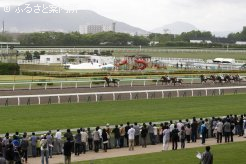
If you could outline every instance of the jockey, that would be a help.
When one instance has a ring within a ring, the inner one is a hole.
[[[166,76],[167,80],[170,80],[170,78],[167,74]]]
[[[111,78],[110,74],[108,74],[107,77],[109,80],[110,81],[112,81],[112,76]]]

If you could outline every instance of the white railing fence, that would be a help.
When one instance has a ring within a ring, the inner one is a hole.
[[[37,82],[39,81],[33,82],[16,82],[0,83],[0,89],[2,85],[3,86],[6,86],[3,88],[7,89],[10,85],[11,86],[11,90],[15,91],[17,86],[22,86],[22,89],[24,86],[28,86],[28,90],[32,90],[34,85],[39,86],[39,85],[44,87],[42,88],[45,89],[45,90],[49,88],[48,86],[56,84],[58,85],[60,89],[66,88],[65,84],[66,85],[69,85],[70,87],[74,86],[74,88],[77,88],[84,83],[84,84],[88,84],[88,87],[91,88],[94,86],[98,86],[100,84],[104,86],[102,87],[106,87],[107,85],[106,81],[104,80],[93,80],[89,81],[43,81]],[[128,83],[132,88],[137,81],[139,86],[139,82],[141,82],[143,86],[147,86],[147,82],[151,82],[155,83],[156,86],[161,83],[161,80],[159,79],[123,79],[118,82],[118,87],[123,83]],[[188,81],[188,83],[193,84],[196,80],[200,80],[200,78],[179,78],[177,79],[182,79],[186,81]]]
[[[100,101],[99,96],[102,95],[111,95],[112,97],[111,101],[115,101],[118,100],[115,96],[122,94],[128,94],[129,96],[129,100],[133,100],[133,94],[141,94],[139,93],[145,94],[145,99],[149,99],[152,97],[148,96],[152,93],[161,93],[160,99],[165,97],[165,94],[167,97],[171,97],[171,93],[174,92],[176,93],[176,97],[180,97],[180,96],[183,91],[183,96],[185,95],[186,97],[186,92],[192,96],[194,96],[194,92],[197,91],[205,91],[205,96],[208,96],[208,91],[213,91],[211,95],[215,95],[215,91],[217,91],[219,96],[220,95],[224,95],[224,90],[232,90],[231,94],[232,93],[236,94],[237,93],[239,89],[246,89],[246,86],[232,86],[230,87],[221,87],[201,88],[195,88],[175,89],[155,90],[148,90],[130,91],[126,91],[106,92],[101,92],[81,93],[77,93],[59,94],[55,94],[35,95],[25,95],[5,96],[0,96],[0,101],[5,101],[5,106],[6,104],[7,106],[6,102],[10,99],[17,99],[17,104],[15,105],[21,105],[21,99],[26,98],[24,99],[29,99],[28,101],[30,101],[30,97],[31,98],[35,98],[38,100],[38,104],[41,104],[41,98],[47,98],[51,99],[51,97],[55,97],[57,98],[57,102],[55,103],[60,104],[61,102],[61,98],[64,97],[68,97],[75,96],[76,98],[76,102],[78,103],[82,102],[80,100],[80,96],[94,96],[96,102]],[[29,103],[28,105],[30,105],[30,102]],[[26,100],[25,103],[26,105]]]

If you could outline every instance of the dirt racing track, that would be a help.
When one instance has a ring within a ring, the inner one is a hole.
[[[231,94],[246,93],[246,87],[244,88],[220,89],[221,90],[215,88],[221,87],[239,87],[246,86],[244,81],[240,83],[214,84],[213,83],[203,84],[189,84],[175,85],[160,85],[162,84],[155,85],[155,84],[143,86],[144,85],[136,85],[131,87],[130,85],[124,85],[117,87],[112,86],[108,87],[99,86],[89,87],[77,87],[79,88],[71,87],[67,87],[62,89],[53,87],[46,89],[32,89],[32,90],[20,88],[14,91],[10,90],[1,90],[0,101],[0,106],[19,105],[46,104],[68,103],[85,102],[106,101],[119,100],[142,99],[168,98],[178,97],[199,96],[214,96],[218,95]],[[188,88],[196,88],[193,92]],[[188,89],[186,90],[181,90],[177,93],[177,89]],[[129,93],[132,91],[140,91],[137,93]],[[207,92],[204,88],[210,88]],[[78,95],[78,94],[88,93],[85,95]],[[15,96],[13,97],[7,97],[5,96]],[[110,92],[114,92],[115,94],[109,93]],[[198,89],[202,87],[204,89]],[[123,92],[128,91],[130,92]],[[216,89],[210,89],[214,88]]]

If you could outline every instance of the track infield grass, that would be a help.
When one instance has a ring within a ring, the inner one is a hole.
[[[194,116],[198,118],[202,117],[223,116],[229,114],[242,114],[246,112],[245,108],[246,104],[246,94],[240,94],[236,95],[215,96],[205,97],[191,97],[181,98],[141,100],[121,101],[112,101],[92,103],[82,103],[41,105],[21,106],[10,106],[8,107],[0,106],[0,133],[20,131],[20,132],[43,131],[55,129],[79,128],[80,127],[94,127],[100,125],[106,125],[106,123],[115,124],[119,124],[128,122],[148,122],[150,121],[155,122],[176,119],[174,120],[181,119],[191,118]]]
[[[80,163],[87,164],[93,163],[96,164],[127,164],[131,163],[136,164],[183,164],[198,164],[200,160],[195,157],[197,151],[202,152],[204,152],[205,148],[204,147],[200,147],[198,148],[191,148],[182,150],[154,153],[138,155],[123,157],[110,158],[92,161],[75,162],[74,164],[82,164]],[[238,143],[233,143],[218,145],[211,146],[211,152],[213,153],[214,159],[213,163],[218,164],[241,164],[245,163],[245,155],[246,151],[245,146],[246,146],[246,142],[236,142]]]

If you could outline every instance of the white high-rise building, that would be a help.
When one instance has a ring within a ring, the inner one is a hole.
[[[101,32],[106,32],[111,31],[115,32],[115,23],[111,24],[113,25],[81,25],[79,26],[79,30],[80,34],[93,34]]]

